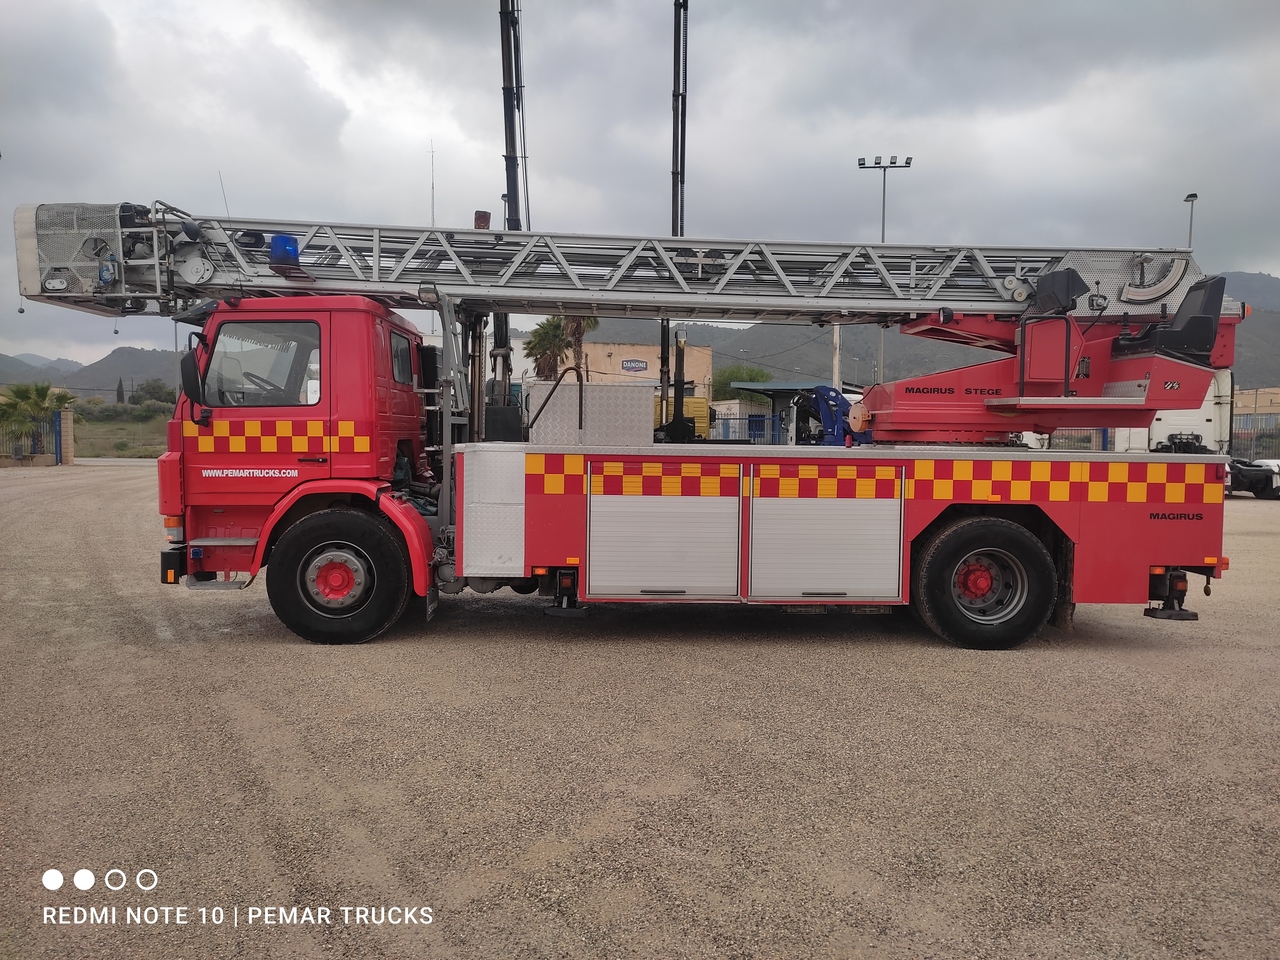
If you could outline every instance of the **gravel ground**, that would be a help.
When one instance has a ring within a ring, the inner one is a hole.
[[[156,583],[160,530],[152,465],[82,463],[71,468],[0,471],[4,664],[0,849],[6,894],[0,902],[0,957],[581,957],[1280,958],[1278,633],[1273,618],[1280,505],[1242,497],[1227,503],[1229,572],[1210,598],[1194,593],[1198,624],[1152,622],[1133,608],[1081,607],[1073,634],[1053,630],[1013,653],[978,653],[941,646],[906,617],[793,616],[745,608],[605,608],[583,622],[541,617],[539,599],[510,595],[446,597],[430,626],[414,607],[394,632],[365,647],[311,647],[278,625],[260,582],[242,594],[197,593]],[[250,907],[329,907],[332,924],[247,925]],[[117,907],[116,924],[45,924],[44,907]],[[415,907],[414,924],[343,923],[342,907]],[[126,907],[188,907],[188,924],[166,923],[126,923]],[[76,890],[70,876],[85,867],[98,877],[91,890]],[[118,893],[103,888],[113,867],[131,879]],[[199,908],[227,910],[224,924],[200,923]],[[40,885],[49,867],[67,876],[57,892]],[[144,867],[159,879],[150,893],[132,886]]]

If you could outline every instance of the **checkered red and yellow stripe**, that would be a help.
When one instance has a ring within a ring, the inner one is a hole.
[[[1118,502],[1180,504],[1189,503],[1223,503],[1224,482],[1209,479],[1205,464],[1163,463],[967,460],[916,460],[908,465],[905,493],[906,499],[993,502]]]
[[[678,462],[636,462],[604,461],[597,472],[594,468],[591,478],[591,493],[595,495],[713,497],[738,497],[739,491],[740,465],[735,463]]]
[[[576,495],[585,495],[585,456],[578,454],[536,454],[528,453],[525,460],[525,494]]]
[[[183,437],[195,438],[198,452],[205,453],[253,454],[272,453],[369,453],[370,436],[357,434],[355,420],[336,421],[337,434],[326,435],[324,420],[215,420],[206,428],[186,419],[183,423]]]
[[[901,494],[901,483],[896,466],[823,463],[813,464],[796,463],[762,464],[756,468],[751,494],[754,498],[775,499],[897,499]]]

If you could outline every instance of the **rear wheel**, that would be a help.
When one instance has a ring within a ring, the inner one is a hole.
[[[1010,521],[987,517],[964,518],[943,529],[925,543],[913,570],[913,605],[926,625],[941,637],[957,645],[973,649],[1009,649],[1022,643],[1043,628],[1053,610],[1057,574],[1051,557],[1041,541],[1023,527]]]
[[[379,517],[349,509],[333,509],[311,514],[290,527],[274,546],[267,569],[267,592],[274,611],[288,628],[313,643],[328,644],[360,643],[372,639],[391,627],[402,614],[409,600],[409,571],[404,549],[389,524]]]

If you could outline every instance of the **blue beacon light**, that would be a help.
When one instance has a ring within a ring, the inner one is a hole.
[[[273,264],[299,266],[299,254],[297,237],[286,234],[278,234],[273,236],[271,240],[269,262]]]

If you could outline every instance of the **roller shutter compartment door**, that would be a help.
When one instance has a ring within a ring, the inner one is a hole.
[[[625,495],[601,493],[601,478],[593,475],[589,510],[588,595],[598,597],[662,597],[713,598],[737,596],[739,591],[740,543],[740,498],[735,495]],[[736,489],[739,479],[725,477],[724,490]],[[669,488],[677,485],[668,477],[649,479],[650,486],[665,478]]]
[[[751,510],[750,597],[807,600],[884,600],[901,598],[901,543],[902,511],[900,475],[896,468],[879,468],[881,476],[857,477],[754,477]]]

